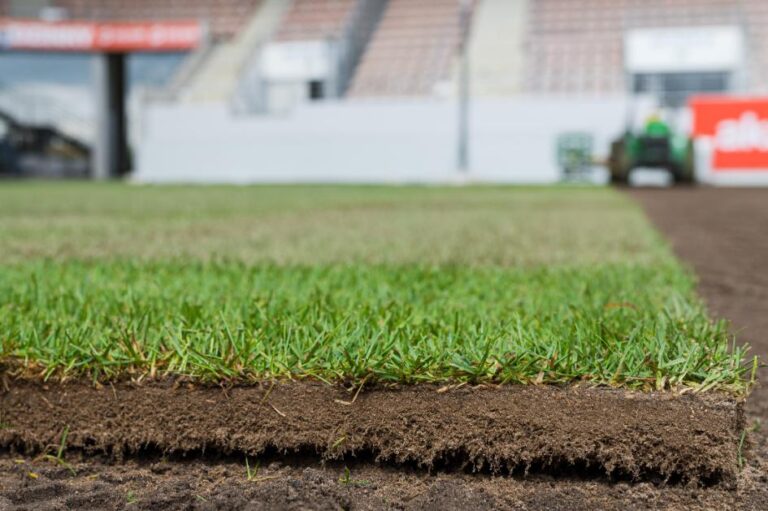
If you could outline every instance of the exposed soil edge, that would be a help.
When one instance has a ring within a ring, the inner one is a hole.
[[[554,468],[583,467],[634,480],[733,485],[736,479],[739,438],[744,427],[742,401],[723,394],[640,393],[621,390],[519,386],[460,388],[440,393],[434,384],[365,390],[355,397],[344,389],[315,382],[293,382],[229,388],[153,383],[118,383],[97,388],[84,382],[47,385],[17,380],[0,394],[0,448],[34,454],[59,445],[63,430],[68,427],[67,448],[120,456],[149,448],[173,453],[208,452],[260,454],[269,451],[312,453],[326,459],[372,454],[378,462],[427,466],[446,465],[498,472],[526,470],[547,472]]]

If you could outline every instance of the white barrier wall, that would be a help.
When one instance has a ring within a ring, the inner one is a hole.
[[[225,105],[149,105],[144,112],[141,141],[136,150],[137,169],[133,176],[140,182],[254,183],[327,182],[364,183],[448,183],[461,179],[456,170],[457,105],[449,100],[424,100],[420,101],[349,101],[308,104],[283,117],[239,117],[231,115]],[[513,99],[476,101],[472,106],[469,180],[478,182],[551,183],[560,179],[555,150],[555,137],[563,131],[586,131],[594,134],[598,155],[606,156],[610,140],[621,132],[626,115],[626,98],[582,99],[547,97],[518,97]]]

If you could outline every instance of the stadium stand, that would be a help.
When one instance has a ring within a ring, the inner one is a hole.
[[[382,97],[426,96],[432,94],[439,83],[450,79],[453,64],[462,36],[459,24],[459,2],[455,0],[425,0],[417,2],[410,0],[390,0],[385,10],[381,21],[361,60],[348,93],[350,97]]]
[[[322,40],[333,37],[339,37],[347,25],[350,16],[356,3],[355,0],[294,0],[286,15],[274,40],[281,41],[304,40]]]
[[[478,0],[469,45],[472,64],[472,87],[475,94],[501,96],[519,93],[594,94],[625,92],[627,85],[624,70],[623,39],[627,29],[672,26],[733,25],[744,27],[749,47],[748,73],[751,90],[768,90],[768,15],[768,3],[764,0]],[[23,7],[47,5],[65,10],[70,18],[119,20],[189,18],[208,20],[215,43],[231,43],[225,48],[215,44],[202,67],[210,77],[223,73],[231,76],[264,41],[283,42],[351,39],[350,27],[363,25],[355,18],[365,0],[268,0],[281,6],[280,19],[270,18],[268,23],[255,23],[258,11],[266,0],[0,0],[0,15],[15,15]],[[379,0],[385,13],[372,16],[373,26],[359,30],[361,36],[353,45],[362,55],[353,54],[340,82],[347,97],[385,97],[430,96],[439,85],[452,81],[456,52],[462,37],[459,26],[459,0]],[[198,80],[192,97],[219,97],[234,90],[231,79],[213,95],[206,94],[212,80]]]
[[[623,18],[622,0],[589,0],[577,3],[558,0],[531,1],[529,17],[528,62],[525,79],[525,89],[531,92],[607,92],[623,90],[622,24]]]
[[[475,13],[469,44],[471,67],[471,85],[473,94],[479,96],[506,96],[519,93],[522,86],[521,75],[524,63],[524,47],[529,0],[484,0],[479,3]]]
[[[213,38],[231,38],[240,31],[250,18],[251,13],[256,9],[261,0],[184,0],[180,1],[154,0],[53,0],[51,5],[66,9],[70,18],[85,19],[126,20],[198,19],[208,21]]]
[[[293,0],[274,38],[263,47],[261,54],[260,76],[251,89],[260,92],[251,103],[255,105],[252,110],[276,113],[286,112],[305,102],[340,98],[345,96],[361,57],[379,23],[387,4],[387,0]]]
[[[198,102],[235,101],[241,83],[249,69],[249,65],[252,61],[254,52],[273,37],[283,18],[289,5],[285,0],[260,0],[258,4],[240,32],[230,40],[214,43],[200,65],[183,85],[183,89],[178,97],[185,101]]]
[[[746,0],[740,3],[729,0],[586,0],[575,2],[568,0],[535,0],[530,3],[527,49],[528,53],[524,89],[529,92],[544,93],[592,93],[623,92],[626,88],[623,66],[623,38],[626,29],[670,26],[747,25],[748,32],[754,32],[757,23],[765,27],[765,19],[758,21],[750,15],[745,15],[745,9],[766,10],[768,4],[761,0]]]
[[[764,0],[743,0],[744,7],[743,19],[749,20],[748,33],[750,40],[749,55],[750,55],[748,72],[751,78],[751,90],[756,93],[768,93],[768,44],[764,44],[768,39],[768,3]]]
[[[177,97],[217,101],[238,92],[237,77],[268,42],[339,41],[344,52],[352,46],[353,52],[342,60],[333,89],[340,92],[324,97],[425,97],[442,91],[454,81],[456,53],[461,41],[458,0],[376,0],[380,7],[368,27],[357,18],[364,0],[0,0],[0,15],[14,15],[22,7],[46,5],[63,9],[70,18],[122,20],[195,18],[209,21],[214,44],[200,60],[192,80],[184,82],[188,90]],[[744,27],[750,51],[746,69],[750,90],[768,90],[768,44],[768,2],[762,0],[478,0],[469,42],[473,93],[482,96],[506,96],[520,93],[588,94],[623,93],[628,87],[624,66],[624,37],[627,29],[676,26],[733,25]],[[273,4],[272,15],[259,20],[259,12],[265,3]]]

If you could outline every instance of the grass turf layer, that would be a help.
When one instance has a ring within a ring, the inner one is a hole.
[[[16,184],[0,187],[0,358],[34,373],[103,378],[128,374],[189,375],[206,380],[314,377],[330,381],[405,382],[444,381],[546,383],[592,382],[646,389],[683,385],[739,391],[744,389],[743,348],[731,347],[723,324],[710,321],[694,293],[692,282],[634,204],[612,190],[591,188],[267,187],[138,187],[73,184],[62,185]]]
[[[272,265],[250,266],[239,263],[136,263],[123,262],[59,263],[47,262],[8,267],[0,276],[2,355],[44,372],[110,377],[123,373],[184,374],[208,380],[231,379],[261,380],[274,377],[312,377],[335,381],[403,382],[448,381],[523,383],[567,383],[579,380],[647,389],[683,385],[737,389],[741,387],[743,349],[729,346],[724,324],[711,322],[693,295],[691,280],[676,266],[609,265],[587,268],[532,269],[388,266],[281,267]]]
[[[47,258],[59,260],[124,258],[138,261],[175,259],[212,260],[223,258],[256,264],[308,265],[350,263],[373,264],[427,264],[477,266],[591,265],[605,263],[631,263],[655,264],[671,258],[637,207],[611,190],[588,188],[558,188],[304,187],[134,187],[107,185],[60,184],[56,186],[33,183],[0,186],[0,263],[15,263]]]

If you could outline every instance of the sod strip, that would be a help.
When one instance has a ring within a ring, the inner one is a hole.
[[[279,378],[311,378],[334,382],[424,383],[461,382],[563,384],[583,381],[646,390],[688,388],[744,393],[747,383],[744,379],[744,348],[731,346],[724,323],[713,323],[693,293],[691,279],[677,266],[604,265],[592,268],[552,268],[530,269],[344,265],[325,267],[246,266],[238,263],[98,263],[43,263],[8,267],[0,276],[0,359],[28,376],[110,379],[147,374],[154,377],[185,375],[209,382],[255,382]]]
[[[277,187],[196,187],[40,186],[0,187],[0,361],[30,377],[95,378],[190,376],[206,382],[312,378],[329,382],[570,384],[578,381],[644,390],[687,388],[746,393],[745,348],[731,345],[724,323],[712,321],[695,295],[692,282],[636,207],[614,190],[585,188]]]
[[[345,263],[525,266],[625,262],[654,264],[670,256],[637,206],[614,190],[594,188],[435,187],[271,187],[139,187],[110,184],[60,184],[26,183],[0,187],[0,263],[10,263],[34,260],[125,259],[136,261],[182,259],[205,261],[223,257],[250,264],[266,263],[311,265]]]
[[[736,478],[739,441],[744,423],[741,403],[720,393],[698,394],[647,393],[591,388],[540,386],[461,387],[449,389],[432,385],[368,389],[358,393],[317,382],[268,383],[258,386],[225,388],[158,382],[142,384],[118,383],[103,386],[74,382],[51,386],[15,380],[0,397],[0,411],[6,427],[0,431],[0,447],[34,454],[59,445],[66,431],[66,448],[118,455],[150,449],[177,453],[202,452],[257,455],[266,451],[291,452],[314,455],[327,459],[349,456],[373,457],[376,461],[434,467],[467,468],[505,473],[594,473],[638,481],[732,485]]]
[[[330,458],[354,455],[394,463],[471,468],[501,472],[598,473],[635,480],[733,485],[742,437],[741,399],[750,387],[745,348],[733,345],[724,323],[711,320],[694,292],[693,283],[637,208],[616,192],[596,189],[273,187],[239,188],[51,187],[27,185],[0,190],[0,384],[0,448],[50,452],[51,446],[121,454],[148,450],[253,454],[287,450]]]

